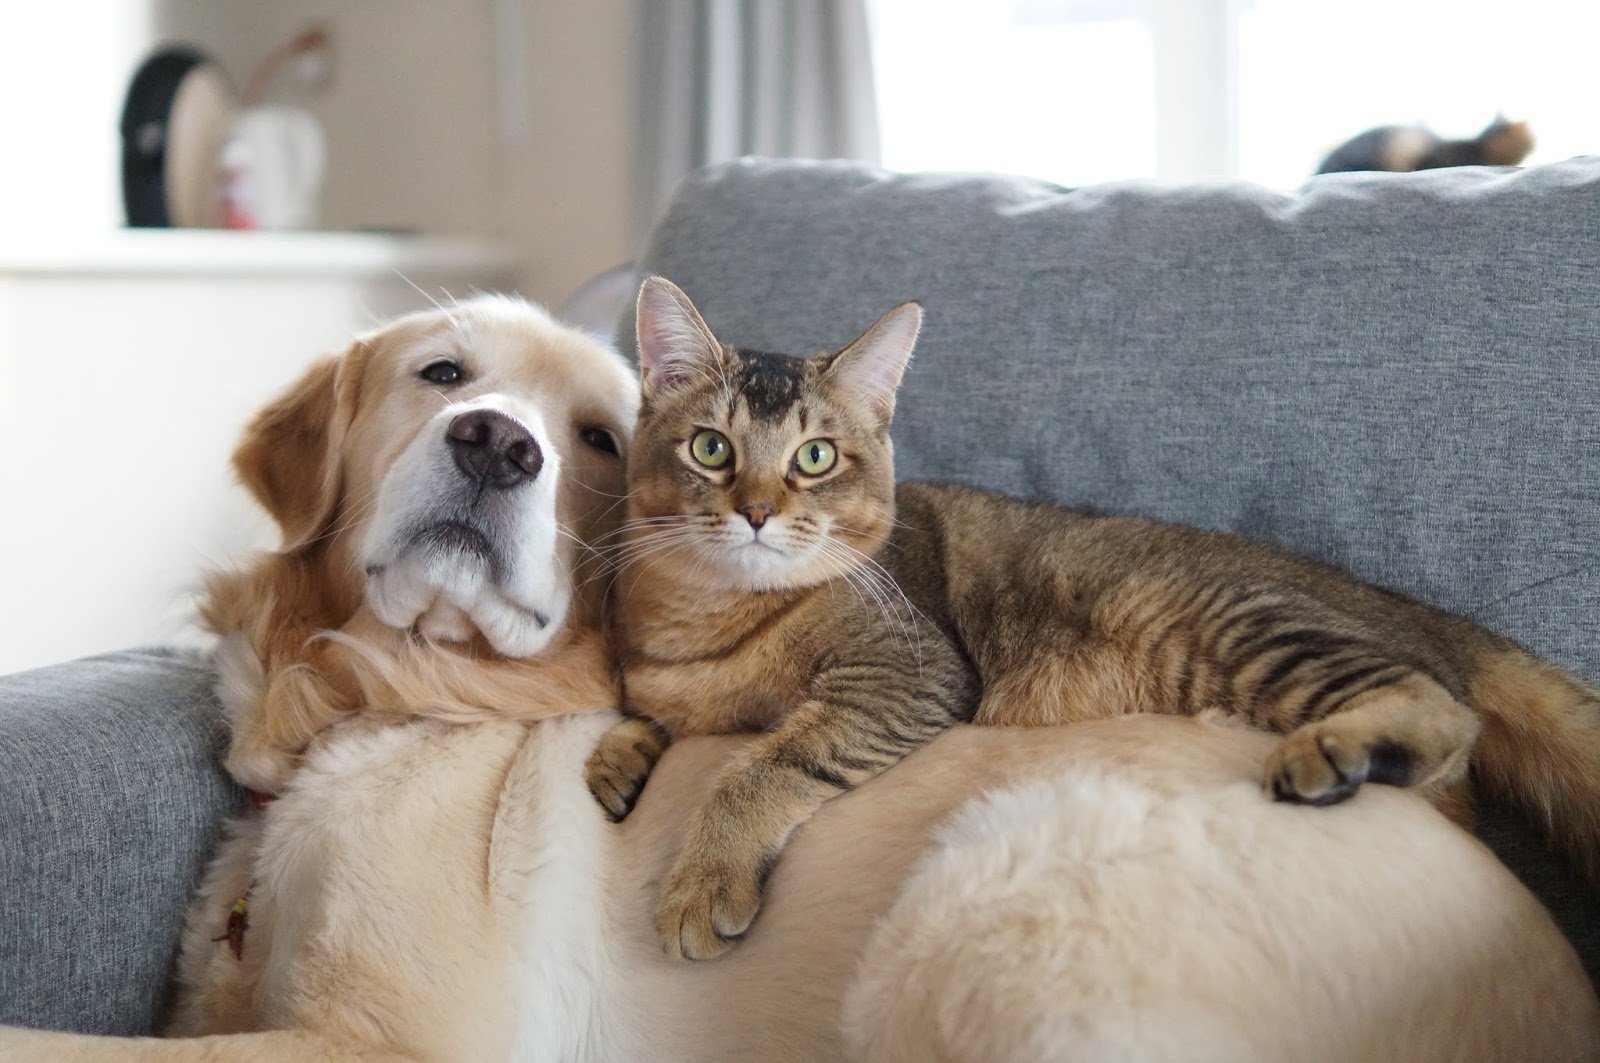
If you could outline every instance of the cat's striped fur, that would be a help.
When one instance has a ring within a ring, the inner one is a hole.
[[[1470,756],[1485,784],[1520,800],[1595,874],[1600,822],[1600,698],[1582,682],[1473,624],[1352,579],[1338,570],[1238,536],[1125,517],[1097,516],[958,487],[894,483],[888,429],[895,389],[921,319],[915,307],[898,307],[847,348],[806,360],[734,349],[718,344],[681,291],[656,278],[641,290],[639,319],[645,398],[629,464],[630,518],[617,610],[627,708],[638,715],[611,733],[590,762],[590,787],[615,816],[625,815],[668,736],[750,730],[768,732],[729,763],[687,838],[657,914],[667,951],[693,958],[716,955],[747,929],[759,906],[762,879],[792,831],[825,800],[881,772],[954,723],[1051,724],[1125,713],[1224,710],[1286,737],[1268,764],[1264,785],[1276,798],[1319,805],[1344,799],[1366,781],[1421,787],[1458,816]],[[837,449],[837,462],[822,475],[802,475],[796,449],[820,437]],[[696,435],[710,429],[727,441],[733,458],[711,469],[693,455]]]

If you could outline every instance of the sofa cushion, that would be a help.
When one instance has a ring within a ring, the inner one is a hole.
[[[742,161],[702,172],[682,187],[642,263],[683,286],[722,338],[747,346],[802,353],[845,342],[898,300],[921,299],[927,320],[895,417],[896,458],[902,478],[953,480],[1077,504],[1242,531],[1343,566],[1361,576],[1480,621],[1592,680],[1600,679],[1600,567],[1594,542],[1600,502],[1600,159],[1582,159],[1520,172],[1479,169],[1321,176],[1292,194],[1248,185],[1121,183],[1071,191],[1034,181],[999,177],[894,175],[861,164]]]
[[[227,734],[211,690],[213,676],[205,666],[172,651],[135,651],[98,657],[0,678],[0,1023],[116,1034],[145,1034],[154,1030],[163,1002],[185,905],[227,813],[239,809],[241,796],[219,769]]]

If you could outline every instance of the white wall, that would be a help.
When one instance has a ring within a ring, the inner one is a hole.
[[[634,55],[633,23],[635,3],[624,0],[508,0],[525,4],[528,83],[528,137],[509,152],[507,205],[514,245],[527,257],[526,291],[557,306],[583,281],[604,270],[632,260],[638,252],[633,231]]]
[[[74,0],[67,2],[11,0],[0,6],[0,125],[5,141],[0,170],[0,242],[71,233],[100,233],[121,223],[119,116],[127,81],[145,51],[152,34],[148,5],[137,0]]]

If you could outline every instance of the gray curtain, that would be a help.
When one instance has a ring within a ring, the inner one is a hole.
[[[636,0],[638,15],[639,80],[638,182],[634,223],[642,237],[675,186],[687,174],[704,165],[752,154],[781,157],[838,157],[878,161],[879,147],[865,0]]]

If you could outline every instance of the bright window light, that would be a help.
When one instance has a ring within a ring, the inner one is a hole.
[[[1600,117],[1592,84],[1594,42],[1600,39],[1600,4],[1558,0],[1456,0],[1448,5],[1435,0],[870,0],[884,165],[895,170],[985,170],[1025,174],[1070,185],[1117,178],[1235,176],[1286,189],[1306,180],[1331,148],[1374,125],[1421,124],[1450,139],[1475,136],[1498,114],[1529,122],[1538,144],[1529,164],[1600,152]]]
[[[1294,186],[1311,174],[1329,150],[1356,133],[1378,125],[1423,124],[1450,140],[1477,135],[1498,114],[1529,122],[1537,143],[1529,164],[1600,152],[1600,118],[1593,81],[1595,44],[1600,38],[1600,5],[1569,0],[1456,0],[1448,5],[1420,0],[1257,0],[1239,16],[1239,175],[1274,186]]]
[[[990,170],[1027,174],[1067,184],[1079,184],[1154,171],[1156,148],[1152,37],[1134,2],[1051,3],[980,0],[873,0],[870,7],[884,165],[895,170]]]

